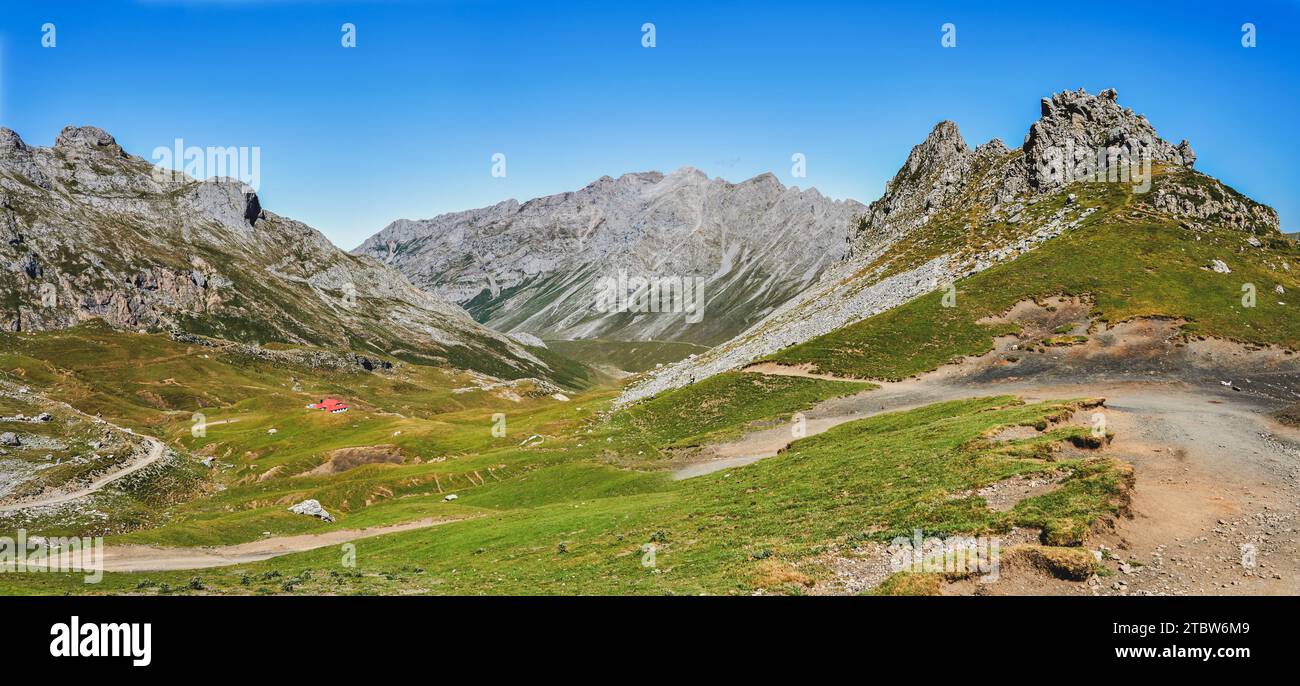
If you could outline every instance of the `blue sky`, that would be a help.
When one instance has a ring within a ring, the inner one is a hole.
[[[601,176],[690,165],[735,182],[771,170],[787,184],[814,186],[829,196],[874,200],[909,152],[940,119],[954,120],[971,146],[995,137],[1019,146],[1045,95],[1065,89],[1118,89],[1121,103],[1145,114],[1165,139],[1192,141],[1200,168],[1281,212],[1284,230],[1300,231],[1300,136],[1295,135],[1300,51],[1292,34],[1300,19],[1297,2],[1228,3],[1206,2],[1081,3],[617,2],[335,2],[232,0],[163,0],[30,3],[0,0],[0,125],[17,130],[29,144],[50,145],[65,124],[97,125],[113,133],[128,151],[144,157],[179,138],[198,146],[260,146],[263,206],[317,227],[346,249],[393,221],[576,189]],[[357,26],[357,48],[342,48],[340,26],[347,21]],[[807,178],[791,179],[791,154],[807,157]],[[1240,46],[1244,22],[1256,24],[1258,48]],[[957,26],[957,47],[941,48],[941,24]],[[508,176],[491,176],[492,154],[506,154]],[[57,48],[42,48],[42,26],[56,25]],[[656,47],[641,47],[643,23],[656,26]]]

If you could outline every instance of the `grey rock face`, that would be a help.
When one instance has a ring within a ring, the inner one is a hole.
[[[949,120],[937,124],[924,141],[913,148],[903,166],[887,184],[884,195],[870,205],[852,240],[851,256],[861,255],[896,240],[929,222],[936,213],[945,208],[964,193],[974,165],[978,162],[985,164],[1006,154],[1005,146],[995,140],[973,151],[967,146],[956,125]]]
[[[1030,183],[1037,188],[1052,189],[1065,185],[1062,180],[1048,173],[1048,169],[1062,161],[1048,153],[1066,151],[1074,157],[1063,161],[1066,165],[1081,162],[1088,156],[1095,157],[1100,150],[1127,151],[1148,157],[1154,162],[1162,162],[1190,167],[1196,158],[1193,153],[1190,161],[1184,160],[1182,149],[1191,150],[1186,141],[1178,149],[1159,138],[1146,118],[1117,104],[1117,92],[1110,88],[1094,96],[1082,90],[1064,91],[1042,101],[1042,117],[1031,126],[1022,148]]]
[[[523,345],[541,348],[547,348],[545,342],[540,338],[534,335],[524,332],[511,332],[506,334],[513,340]]]
[[[866,209],[857,202],[826,199],[814,189],[787,188],[769,173],[733,185],[689,167],[670,173],[647,172],[599,179],[581,190],[518,203],[511,200],[487,208],[443,215],[427,220],[394,222],[354,251],[398,268],[418,285],[446,299],[461,303],[479,320],[499,330],[557,338],[611,338],[623,340],[681,340],[704,343],[724,341],[805,288],[843,255],[854,218]],[[705,309],[699,322],[688,322],[685,312],[656,313],[602,312],[596,307],[595,292],[602,279],[617,277],[621,270],[629,276],[702,278]]]
[[[188,198],[197,211],[213,218],[232,229],[243,230],[253,226],[256,220],[264,217],[256,191],[234,179],[218,179],[199,184],[193,187]]]
[[[255,191],[230,178],[199,182],[181,174],[157,174],[149,162],[126,154],[109,134],[95,127],[67,127],[52,148],[30,147],[10,130],[0,128],[0,327],[19,331],[59,329],[97,318],[117,328],[185,331],[245,343],[281,342],[345,350],[358,347],[381,368],[377,353],[437,364],[470,365],[482,372],[507,378],[548,377],[551,370],[526,348],[503,335],[478,325],[460,308],[419,289],[390,267],[342,252],[311,227],[264,210]]]
[[[1270,235],[1281,233],[1278,215],[1273,208],[1255,202],[1216,180],[1206,177],[1197,185],[1182,184],[1157,186],[1151,193],[1141,196],[1140,201],[1156,212],[1187,220],[1184,224],[1193,229],[1201,229],[1206,222],[1232,227],[1258,235]]]

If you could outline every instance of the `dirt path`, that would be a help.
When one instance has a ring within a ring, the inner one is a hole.
[[[1300,362],[1278,350],[1249,350],[1220,341],[1181,343],[1169,333],[1176,323],[1141,321],[1092,331],[1088,345],[1026,353],[1024,339],[1002,338],[993,352],[906,381],[882,383],[879,389],[821,402],[804,413],[806,437],[850,421],[950,400],[1010,393],[1028,401],[1104,397],[1106,423],[1117,435],[1108,452],[1133,465],[1138,482],[1133,493],[1132,518],[1120,520],[1113,530],[1097,534],[1087,543],[1092,550],[1103,550],[1115,575],[1084,584],[1034,575],[1022,579],[1013,574],[989,586],[959,585],[954,591],[987,594],[1300,594],[1300,430],[1275,423],[1268,413],[1300,397]],[[795,440],[790,422],[703,449],[706,458],[678,469],[673,476],[681,480],[774,457]],[[749,372],[827,378],[803,368],[755,365]],[[1049,330],[1062,322],[1048,320],[1043,328]]]
[[[902,382],[851,396],[825,401],[804,413],[804,436],[814,436],[844,423],[866,418],[880,413],[907,410],[946,400],[985,395],[997,395],[998,391],[971,389],[967,392],[914,382]],[[750,432],[734,440],[706,447],[707,458],[681,467],[673,473],[673,478],[680,480],[753,463],[777,455],[796,439],[792,422],[776,427]]]
[[[106,547],[103,552],[103,570],[110,572],[133,572],[183,570],[222,567],[256,562],[292,553],[301,552],[387,534],[432,527],[464,519],[425,519],[386,526],[270,538],[231,546],[180,548],[139,545],[123,545]]]
[[[0,505],[0,512],[9,512],[32,508],[60,505],[86,497],[99,491],[108,485],[124,477],[147,467],[161,459],[165,455],[166,446],[156,438],[141,436],[150,445],[149,450],[145,457],[135,460],[123,468],[100,477],[86,487],[73,492],[58,494],[17,503]]]
[[[1093,331],[1087,344],[1028,354],[1025,345],[1087,308],[1060,299],[1051,313],[1026,302],[1013,307],[1014,320],[1026,329],[1024,335],[1000,337],[990,353],[899,382],[875,382],[881,387],[843,398],[827,400],[804,412],[806,437],[817,434],[843,423],[885,412],[907,410],[938,402],[990,395],[1013,394],[1029,399],[1059,399],[1077,397],[1125,398],[1130,407],[1169,414],[1165,422],[1186,423],[1185,419],[1194,416],[1206,421],[1238,421],[1241,415],[1227,410],[1206,416],[1202,411],[1211,397],[1222,405],[1247,408],[1246,417],[1252,421],[1279,403],[1300,399],[1300,364],[1278,350],[1251,351],[1234,344],[1217,341],[1198,341],[1186,346],[1175,342],[1179,322],[1163,320],[1140,320]],[[706,457],[674,471],[674,478],[688,478],[750,463],[776,455],[795,439],[791,423],[748,433],[737,440],[706,447]],[[833,380],[841,377],[811,372],[810,365],[792,366],[762,363],[746,367],[745,372]],[[1145,399],[1149,395],[1165,397],[1164,404]]]
[[[17,511],[31,508],[61,505],[94,494],[113,482],[147,467],[161,459],[166,453],[166,444],[156,437],[139,433],[85,412],[64,401],[53,400],[29,391],[20,393],[15,391],[16,385],[6,382],[0,385],[0,395],[43,401],[56,405],[92,423],[110,427],[114,430],[140,439],[150,447],[144,457],[129,463],[124,467],[100,477],[84,488],[70,493],[62,493],[18,503],[0,504],[0,513]]]

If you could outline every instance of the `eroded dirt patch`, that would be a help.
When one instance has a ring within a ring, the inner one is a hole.
[[[405,457],[396,445],[384,445],[352,447],[339,449],[329,452],[327,461],[313,469],[299,476],[328,476],[337,474],[363,465],[384,463],[393,464],[400,464],[404,462]]]

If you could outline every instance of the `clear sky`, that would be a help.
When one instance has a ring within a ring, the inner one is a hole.
[[[188,146],[260,146],[263,206],[320,228],[339,246],[350,249],[389,222],[576,189],[601,176],[690,165],[735,182],[769,170],[785,182],[867,202],[876,199],[913,146],[941,119],[955,120],[971,146],[996,137],[1019,146],[1045,95],[1065,89],[1118,89],[1120,102],[1146,115],[1165,139],[1192,141],[1201,169],[1280,211],[1285,231],[1300,231],[1300,138],[1297,134],[1300,6],[1293,2],[1168,2],[1114,3],[974,2],[596,2],[328,2],[252,0],[0,1],[0,125],[17,130],[29,144],[50,145],[64,124],[100,125],[140,157],[181,137]],[[793,153],[807,158],[807,178],[790,178]],[[1257,48],[1242,48],[1242,23],[1256,25]],[[341,47],[343,23],[356,25],[357,48]],[[956,25],[957,47],[941,47],[941,25]],[[506,154],[507,177],[491,176],[493,153]],[[655,23],[655,48],[642,47],[642,24]],[[55,24],[56,48],[41,47],[46,22]]]

